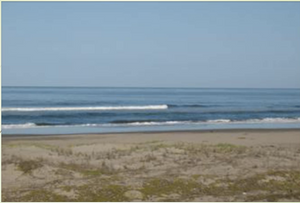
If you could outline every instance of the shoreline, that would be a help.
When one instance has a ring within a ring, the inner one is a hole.
[[[221,129],[217,129],[189,130],[181,130],[153,131],[144,131],[122,132],[112,132],[84,133],[76,133],[54,134],[5,134],[1,133],[2,139],[17,138],[23,138],[34,137],[39,138],[51,136],[52,137],[62,137],[67,136],[72,137],[72,136],[93,135],[105,135],[124,134],[122,135],[131,134],[155,134],[176,133],[206,133],[219,132],[230,133],[243,132],[247,131],[248,132],[291,132],[296,131],[300,132],[300,127],[298,128],[243,128]]]

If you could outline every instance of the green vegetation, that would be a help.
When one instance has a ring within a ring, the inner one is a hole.
[[[152,201],[198,201],[207,197],[217,201],[267,201],[300,200],[300,172],[296,167],[299,163],[296,149],[289,154],[283,149],[277,148],[273,150],[234,145],[226,143],[222,143],[214,145],[188,143],[166,144],[159,141],[151,141],[134,145],[127,145],[121,149],[116,148],[105,150],[87,151],[76,153],[79,149],[73,151],[72,147],[61,148],[48,145],[31,144],[26,146],[38,146],[48,151],[43,154],[43,158],[31,158],[12,155],[6,157],[2,164],[9,169],[14,169],[14,163],[18,170],[23,172],[22,178],[32,181],[18,187],[5,189],[2,193],[2,201],[50,201],[54,202],[67,201],[97,202],[108,201],[129,201],[133,200]],[[259,165],[258,161],[264,160],[265,155],[275,159],[278,157],[295,161],[294,165],[290,166],[273,164]],[[49,174],[43,183],[39,177],[44,171]],[[33,174],[33,171],[47,165],[42,169]],[[243,161],[247,163],[242,167],[238,167]],[[26,150],[38,150],[35,148],[26,148]],[[18,177],[21,172],[16,172]],[[277,170],[269,170],[270,167]],[[244,169],[249,171],[242,173]]]
[[[124,194],[128,189],[128,187],[121,185],[113,185],[115,184],[105,186],[100,188],[96,185],[92,185],[88,184],[89,185],[83,185],[77,188],[77,197],[76,201],[85,202],[120,202],[129,201],[129,199],[124,196]]]
[[[58,147],[55,146],[46,144],[38,143],[23,143],[19,144],[8,144],[4,146],[12,148],[25,147],[35,147],[43,149],[45,149],[50,150]]]
[[[84,170],[86,171],[82,171],[82,174],[86,176],[98,176],[102,175],[101,171],[99,170]]]
[[[63,169],[80,173],[85,176],[93,176],[108,175],[112,175],[118,172],[112,168],[108,166],[107,166],[105,162],[102,162],[101,166],[95,167],[97,166],[93,166],[87,163],[83,164],[71,163],[60,163],[59,167]]]
[[[225,143],[221,143],[216,145],[215,144],[216,152],[223,153],[231,153],[229,152],[244,153],[246,151],[246,147],[244,146],[239,146],[231,144]]]
[[[244,191],[244,192],[253,191],[264,191],[264,193],[257,195],[251,195],[246,198],[250,201],[266,200],[269,201],[278,201],[278,199],[283,198],[292,199],[292,198],[300,200],[300,171],[270,171],[263,174],[259,174],[246,179],[236,180],[233,185],[232,183],[229,188],[239,192]]]
[[[65,196],[56,194],[43,189],[39,189],[41,190],[33,190],[28,193],[28,194],[21,198],[22,200],[20,201],[38,202],[66,202],[70,200],[66,197]]]
[[[281,198],[293,199],[300,199],[300,171],[268,171],[270,172],[255,175],[247,178],[235,179],[234,180],[228,179],[220,179],[210,184],[206,185],[196,180],[200,176],[193,175],[192,179],[175,179],[155,178],[151,179],[145,183],[141,191],[146,195],[146,199],[152,196],[159,197],[174,194],[180,195],[180,199],[177,201],[183,201],[192,200],[197,197],[202,196],[227,197],[240,196],[247,195],[245,201],[259,201],[263,200],[272,201],[277,201]],[[268,179],[269,177],[273,177],[273,179]],[[255,195],[251,195],[254,191]]]
[[[27,174],[31,174],[33,170],[34,170],[43,166],[42,162],[43,161],[39,159],[37,160],[20,160],[17,164],[18,169],[24,173]]]
[[[157,157],[152,154],[147,154],[143,159],[142,157],[141,162],[147,162],[156,161],[157,159]]]
[[[170,180],[158,178],[154,178],[145,183],[143,189],[141,189],[141,192],[147,196],[148,198],[153,195],[156,196],[168,195],[173,194],[173,193],[178,194],[184,199],[196,194],[200,192],[199,191],[201,184],[200,184],[193,180],[189,180],[181,179]]]

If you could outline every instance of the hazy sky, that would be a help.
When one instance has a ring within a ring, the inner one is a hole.
[[[123,2],[38,2],[2,2],[2,85],[7,86],[124,86],[145,87],[241,87],[300,88],[300,2],[274,2],[270,3],[256,2],[188,2],[184,3],[180,2]]]

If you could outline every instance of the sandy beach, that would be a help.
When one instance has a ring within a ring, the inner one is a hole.
[[[2,135],[2,201],[300,201],[300,130],[293,129],[279,130],[223,130],[179,132],[162,132],[102,134],[54,135],[27,136],[23,135],[16,136],[10,135]]]

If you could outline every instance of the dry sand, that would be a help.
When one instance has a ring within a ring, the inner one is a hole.
[[[300,201],[300,130],[232,130],[210,131],[145,133],[94,134],[80,135],[6,136],[2,137],[2,201]]]

